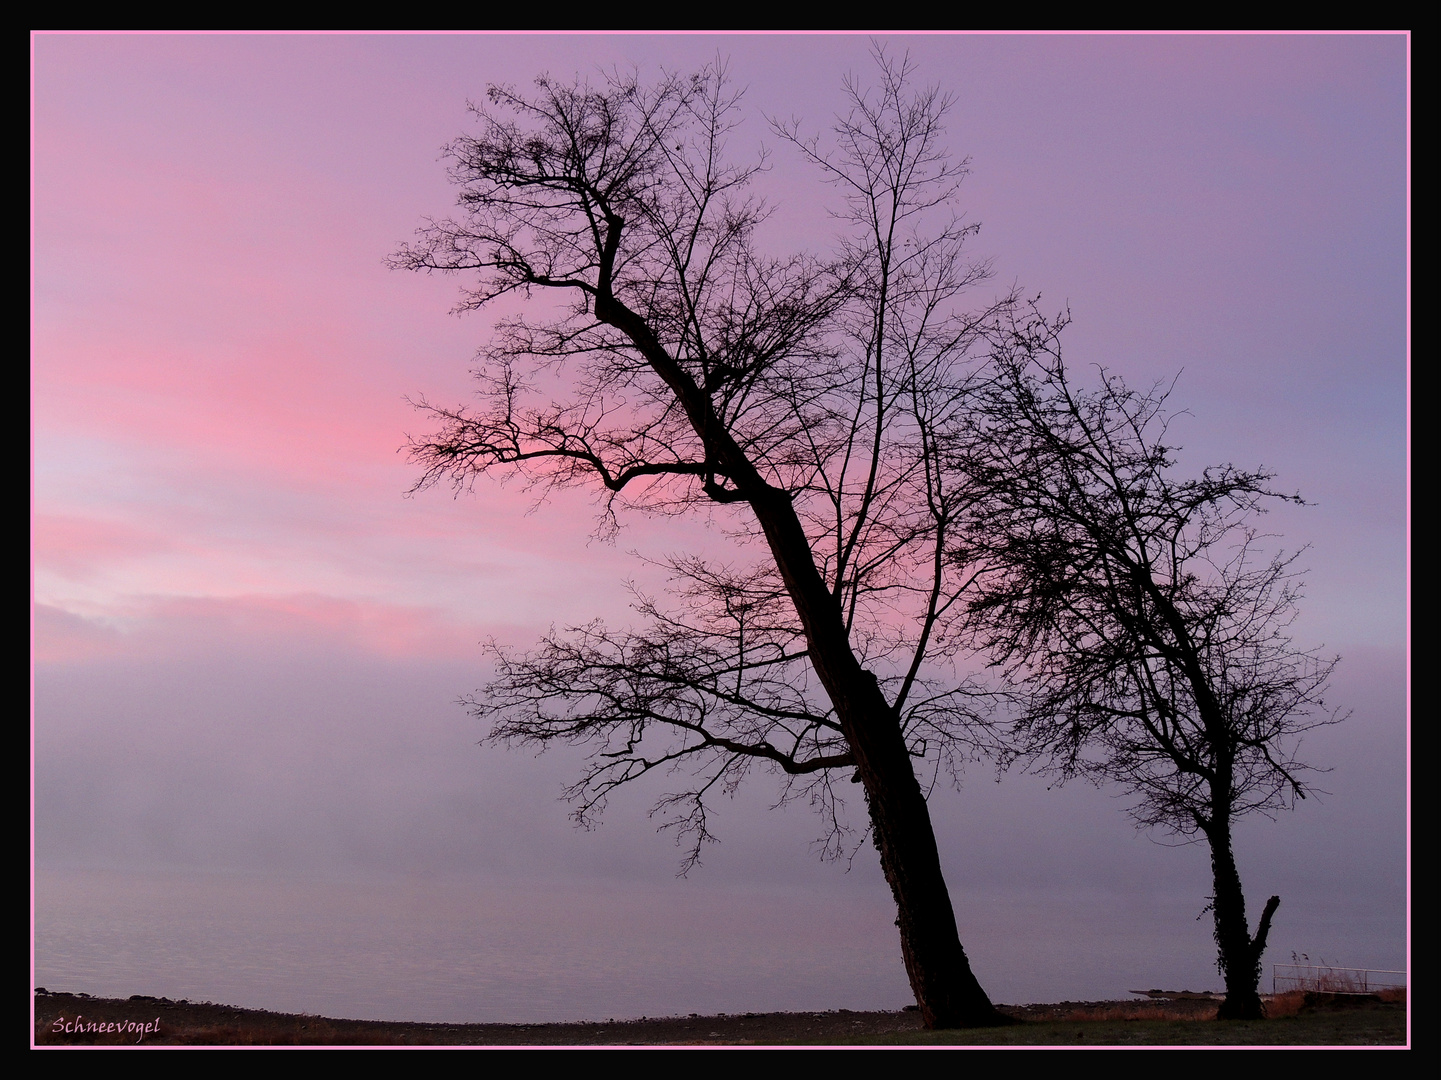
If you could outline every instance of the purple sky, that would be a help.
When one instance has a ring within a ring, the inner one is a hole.
[[[437,881],[573,926],[614,914],[596,986],[702,963],[655,943],[721,937],[734,991],[634,997],[636,1012],[745,1007],[757,956],[801,970],[832,951],[815,920],[841,918],[880,982],[818,967],[822,1007],[903,1003],[906,994],[884,885],[868,848],[848,874],[807,854],[818,825],[797,809],[765,814],[777,791],[763,775],[719,823],[724,844],[684,883],[672,879],[679,854],[644,815],[660,788],[622,798],[597,834],[572,833],[556,796],[575,759],[477,748],[483,729],[452,702],[486,678],[476,642],[489,634],[523,647],[551,624],[626,617],[624,583],[648,557],[712,542],[700,523],[630,519],[614,547],[593,539],[594,503],[574,492],[536,509],[522,490],[487,483],[457,501],[441,490],[403,498],[416,472],[396,448],[426,424],[404,397],[460,403],[491,316],[450,317],[459,282],[387,271],[383,257],[454,202],[439,156],[487,85],[629,64],[693,69],[722,54],[745,93],[749,122],[731,141],[739,156],[770,146],[775,248],[826,247],[825,189],[767,133],[765,115],[796,116],[816,131],[841,108],[841,75],[870,72],[865,36],[375,36],[43,35],[33,38],[33,509],[34,513],[36,978],[55,989],[144,994],[190,963],[193,997],[246,992],[184,957],[101,975],[45,945],[57,910],[103,934],[128,919],[88,874],[118,874],[139,895],[162,879],[197,897],[238,873],[283,883]],[[1302,951],[1344,964],[1398,968],[1406,963],[1408,38],[1379,36],[900,36],[883,39],[956,96],[949,142],[973,163],[962,202],[998,275],[1073,313],[1068,358],[1145,383],[1177,373],[1184,463],[1264,464],[1317,505],[1275,513],[1267,522],[1312,568],[1297,640],[1343,654],[1334,702],[1354,716],[1306,744],[1330,794],[1279,821],[1247,823],[1239,856],[1253,906],[1273,890],[1283,895],[1269,960]],[[1207,894],[1205,850],[1164,848],[1134,833],[1109,792],[992,775],[980,764],[963,789],[932,800],[964,939],[997,998],[1125,991],[1125,980],[1215,982],[1207,925],[1194,922]],[[259,975],[255,993],[317,1012],[338,999],[324,986]],[[698,910],[755,904],[751,933],[699,919]],[[356,999],[351,1006],[396,1016],[394,1003]],[[174,916],[201,919],[202,899]]]

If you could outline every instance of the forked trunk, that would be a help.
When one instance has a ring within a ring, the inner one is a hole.
[[[1229,820],[1225,820],[1208,832],[1212,859],[1214,895],[1213,901],[1214,935],[1218,950],[1218,963],[1225,981],[1226,994],[1218,1013],[1218,1019],[1262,1019],[1264,1010],[1259,994],[1261,962],[1274,913],[1280,902],[1279,896],[1272,896],[1267,903],[1254,938],[1250,934],[1246,917],[1244,896],[1232,849]]]

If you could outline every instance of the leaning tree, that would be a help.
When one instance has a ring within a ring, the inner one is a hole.
[[[1279,897],[1271,897],[1252,935],[1233,847],[1233,824],[1246,813],[1273,813],[1306,796],[1306,767],[1295,760],[1302,732],[1340,719],[1324,709],[1323,695],[1337,660],[1295,646],[1288,634],[1301,592],[1294,554],[1268,553],[1254,522],[1268,503],[1302,501],[1274,489],[1270,472],[1223,465],[1186,478],[1178,469],[1163,386],[1137,393],[1104,369],[1094,389],[1073,385],[1061,356],[1060,335],[1067,319],[1043,319],[1033,308],[1027,317],[1001,319],[992,330],[992,380],[973,400],[970,437],[956,445],[958,464],[985,494],[967,505],[966,533],[986,548],[987,569],[970,605],[973,628],[1018,692],[1017,746],[1049,769],[1124,785],[1135,796],[1130,810],[1141,827],[1157,827],[1208,843],[1212,864],[1214,936],[1226,989],[1221,1018],[1260,1018],[1259,966]]]
[[[595,84],[538,78],[531,93],[495,85],[475,111],[479,130],[447,147],[462,213],[428,225],[392,258],[397,267],[468,275],[461,311],[517,294],[534,315],[501,321],[479,359],[480,403],[462,409],[426,406],[439,430],[411,445],[426,484],[470,485],[481,474],[518,474],[539,487],[586,485],[601,493],[603,529],[624,509],[718,515],[736,556],[716,564],[691,553],[671,558],[672,598],[638,597],[639,626],[620,630],[598,623],[554,633],[523,655],[496,647],[497,678],[473,703],[500,741],[540,745],[559,739],[590,748],[589,766],[571,791],[581,819],[601,809],[609,792],[658,770],[682,769],[691,786],[658,804],[697,854],[708,836],[707,799],[760,767],[783,775],[786,798],[807,797],[829,815],[831,852],[838,842],[837,773],[861,785],[885,876],[895,896],[904,965],[928,1027],[1003,1023],[973,974],[961,944],[918,771],[956,766],[972,713],[962,680],[937,681],[958,647],[955,621],[975,574],[955,533],[970,491],[941,451],[962,430],[979,332],[1011,298],[967,315],[959,297],[989,275],[964,249],[975,231],[952,206],[966,166],[947,157],[941,124],[949,102],[938,90],[913,90],[909,65],[879,55],[879,86],[847,85],[851,109],[826,140],[803,138],[793,123],[771,127],[835,188],[843,238],[825,255],[774,255],[760,240],[770,211],[749,188],[763,164],[734,165],[724,145],[740,117],[722,65],[646,83],[633,74],[605,73]]]

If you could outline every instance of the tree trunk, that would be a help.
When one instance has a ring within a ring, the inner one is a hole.
[[[789,492],[770,486],[718,417],[709,397],[660,343],[646,322],[614,297],[608,282],[623,222],[610,217],[594,304],[595,316],[626,334],[677,398],[716,469],[735,485],[726,501],[745,500],[754,512],[804,631],[810,660],[836,711],[866,793],[875,842],[897,905],[903,958],[917,1002],[927,1028],[996,1026],[1010,1021],[997,1012],[973,974],[959,938],[926,803],[907,752],[898,716],[887,702],[874,675],[863,668],[854,654],[838,600],[825,583]]]
[[[1254,939],[1249,933],[1243,892],[1232,848],[1229,816],[1214,824],[1207,833],[1212,855],[1214,895],[1213,899],[1214,935],[1218,948],[1218,964],[1225,981],[1226,995],[1218,1012],[1218,1019],[1262,1019],[1264,1012],[1258,989],[1263,955],[1273,915],[1280,902],[1279,896],[1269,898]]]
[[[994,1026],[1009,1022],[994,1007],[972,972],[959,936],[926,803],[897,722],[873,675],[863,671],[862,680],[869,683],[870,722],[856,723],[842,715],[842,726],[851,745],[866,794],[876,848],[897,905],[897,922],[905,968],[927,1029]]]
[[[788,496],[777,491],[772,498],[751,500],[806,633],[811,662],[832,701],[865,790],[875,843],[897,906],[902,952],[907,974],[927,1028],[999,1026],[1011,1021],[997,1012],[971,970],[959,937],[926,801],[914,771],[897,714],[886,699],[875,676],[861,666],[852,649],[836,599],[824,585]]]

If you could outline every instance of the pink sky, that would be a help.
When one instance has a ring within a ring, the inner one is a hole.
[[[439,489],[404,498],[416,472],[398,448],[426,423],[405,400],[463,401],[471,355],[487,336],[487,315],[449,316],[460,282],[387,271],[384,256],[454,201],[438,153],[467,123],[465,104],[488,84],[630,63],[688,68],[725,54],[753,114],[733,143],[739,155],[770,144],[777,246],[826,245],[825,189],[773,144],[763,117],[795,115],[819,130],[838,107],[841,74],[868,72],[867,38],[855,36],[39,35],[33,42],[32,365],[37,863],[87,864],[90,846],[69,847],[43,785],[74,780],[47,730],[104,735],[134,711],[171,741],[191,737],[160,691],[77,716],[51,686],[144,665],[198,691],[226,655],[252,656],[258,683],[272,664],[314,652],[351,666],[449,664],[436,709],[483,681],[475,642],[489,633],[523,646],[550,624],[626,615],[625,578],[647,573],[628,552],[654,556],[716,542],[702,523],[631,519],[614,547],[593,539],[594,504],[572,492],[536,510],[524,490],[487,483],[457,500]],[[1346,793],[1384,785],[1381,810],[1341,800],[1356,891],[1381,887],[1392,927],[1377,955],[1400,948],[1402,664],[1406,645],[1408,38],[1403,36],[930,36],[886,38],[956,95],[951,143],[973,161],[965,206],[999,275],[1072,310],[1071,357],[1143,382],[1184,372],[1175,397],[1193,416],[1179,425],[1188,463],[1266,464],[1318,506],[1277,513],[1270,522],[1313,568],[1299,638],[1357,658],[1351,726],[1327,751],[1363,762],[1368,773],[1336,781]],[[126,838],[127,866],[210,864],[189,848],[171,855],[148,843],[145,823],[97,794],[91,810]],[[482,731],[457,708],[446,754],[466,761]],[[294,760],[322,760],[300,706],[290,720]],[[225,805],[249,806],[254,792],[240,769]],[[633,843],[668,860],[673,852],[641,826]],[[1270,829],[1292,836],[1322,837],[1289,819]],[[1160,856],[1167,867],[1202,859],[1193,851]],[[159,763],[153,785],[172,791]],[[179,793],[169,811],[192,812]]]

